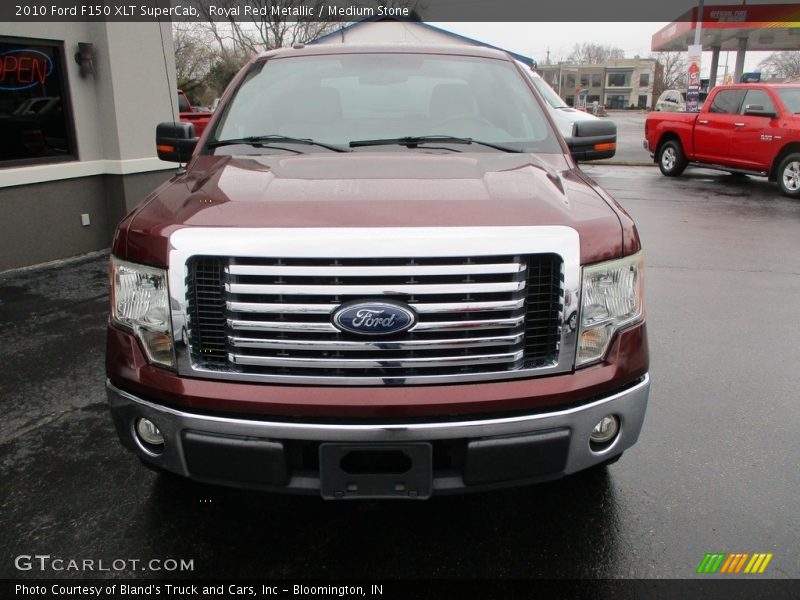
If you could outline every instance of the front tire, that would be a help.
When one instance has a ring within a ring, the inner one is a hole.
[[[684,171],[688,163],[680,143],[674,139],[666,142],[660,147],[658,155],[658,161],[659,167],[663,175],[671,177],[678,176]]]
[[[777,175],[777,181],[783,194],[791,198],[796,199],[800,198],[800,153],[794,153],[785,157],[779,165]]]

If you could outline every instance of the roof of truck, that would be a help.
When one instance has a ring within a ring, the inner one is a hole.
[[[777,83],[755,82],[753,83],[741,83],[722,85],[715,86],[712,90],[723,89],[750,89],[756,87],[765,87],[782,89],[787,88],[796,88],[800,87],[800,83]]]
[[[507,50],[480,40],[468,37],[430,24],[423,21],[418,21],[412,18],[385,16],[376,16],[367,18],[344,26],[314,40],[308,43],[315,45],[321,43],[325,43],[325,40],[332,39],[343,36],[346,32],[378,22],[398,22],[420,27],[452,38],[462,44],[472,46],[478,46],[487,48],[500,50],[509,54],[515,59],[529,66],[533,65],[535,62],[533,58]]]
[[[353,54],[368,53],[416,53],[450,55],[458,55],[510,60],[510,55],[504,51],[490,48],[469,45],[453,44],[425,45],[401,43],[379,43],[377,44],[331,44],[307,45],[289,48],[283,48],[267,51],[260,56],[265,57],[283,57],[309,55]]]

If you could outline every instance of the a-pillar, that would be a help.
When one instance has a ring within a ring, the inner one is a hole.
[[[717,74],[718,70],[720,50],[720,47],[712,47],[712,55],[710,71],[709,82],[709,92],[716,84]]]
[[[745,57],[747,46],[747,37],[743,37],[738,39],[738,47],[734,75],[734,82],[738,83],[743,73]]]

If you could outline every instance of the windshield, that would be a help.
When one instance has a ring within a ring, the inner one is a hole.
[[[530,78],[535,87],[542,95],[546,102],[555,108],[566,108],[568,106],[561,98],[542,78],[531,75]]]
[[[775,90],[786,108],[788,112],[796,114],[800,113],[800,87],[792,87],[788,88],[777,88]]]
[[[536,99],[512,63],[501,60],[460,56],[415,54],[359,53],[353,54],[277,58],[255,64],[227,105],[210,142],[269,136],[303,139],[344,147],[355,141],[401,138],[412,136],[451,136],[506,146],[526,152],[562,152]],[[261,153],[275,151],[268,144],[252,147],[228,144],[215,147],[214,153]],[[462,145],[452,151],[499,151],[485,145]],[[327,151],[322,147],[306,145],[298,149],[304,152]],[[382,149],[413,151],[417,146],[407,147]],[[370,150],[359,146],[356,151]]]

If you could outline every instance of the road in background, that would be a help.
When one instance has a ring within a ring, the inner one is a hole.
[[[103,362],[107,300],[107,256],[0,276],[0,397],[4,417],[0,422],[0,529],[3,533],[1,577],[86,576],[75,572],[47,573],[15,570],[13,556],[38,553],[68,559],[193,558],[193,577],[336,578],[530,578],[691,577],[707,551],[775,553],[764,577],[800,577],[797,549],[800,527],[797,517],[800,360],[796,311],[800,294],[800,203],[782,197],[775,186],[763,180],[690,169],[684,177],[669,180],[652,168],[588,166],[584,169],[609,190],[638,222],[646,259],[646,305],[652,362],[652,393],[641,439],[615,466],[551,483],[506,491],[433,499],[423,502],[325,502],[316,497],[291,497],[207,486],[155,476],[119,445],[105,403]]]
[[[614,157],[605,162],[610,164],[619,163],[632,163],[654,165],[649,153],[643,149],[644,129],[647,113],[636,110],[621,110],[619,111],[609,111],[607,118],[613,121],[617,126],[617,149]]]

